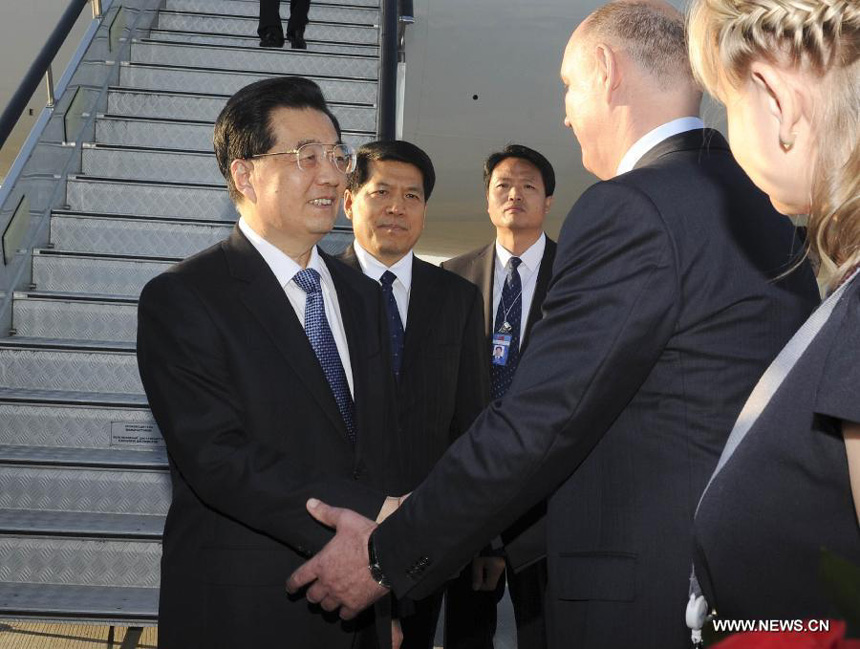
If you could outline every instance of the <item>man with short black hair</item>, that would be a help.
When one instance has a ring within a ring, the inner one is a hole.
[[[358,632],[374,647],[371,619],[344,626],[320,608],[286,596],[283,579],[330,538],[328,532],[305,514],[305,500],[321,492],[376,519],[387,503],[385,493],[404,493],[399,480],[392,389],[384,312],[377,286],[317,249],[316,243],[332,228],[354,154],[341,140],[339,128],[316,83],[302,78],[276,77],[249,85],[232,96],[217,119],[214,138],[216,158],[241,218],[228,239],[182,262],[147,284],[140,297],[137,352],[144,387],[169,453],[173,493],[164,533],[159,614],[159,648],[166,649],[288,646],[297,649],[350,649]]]
[[[493,357],[487,367],[490,372],[493,398],[502,398],[512,380],[522,351],[533,326],[542,316],[541,308],[551,276],[556,244],[543,231],[544,220],[552,205],[556,180],[551,163],[538,151],[519,144],[511,144],[487,157],[483,171],[489,216],[497,232],[495,242],[442,263],[443,267],[469,280],[481,290],[484,302],[486,343],[493,348]],[[520,538],[507,557],[502,551],[473,560],[471,587],[496,591],[476,600],[480,605],[467,610],[446,606],[446,623],[451,641],[446,649],[493,648],[492,640],[496,627],[496,603],[503,596],[506,572],[517,628],[517,646],[521,649],[542,649],[547,646],[543,602],[546,586],[545,538],[543,534],[546,503],[542,501],[502,534],[503,539]]]
[[[415,256],[413,250],[423,230],[427,205],[435,183],[435,169],[425,151],[406,141],[376,141],[358,149],[356,169],[350,174],[344,198],[344,211],[352,223],[356,240],[339,259],[380,283],[388,314],[392,362],[397,384],[398,435],[402,448],[407,492],[411,490],[425,478],[444,451],[467,428],[489,400],[487,357],[482,324],[483,311],[479,292],[472,284]],[[403,610],[403,649],[432,649],[444,588],[415,603],[415,611]],[[459,591],[448,595],[450,604],[466,613],[474,608],[474,593]]]

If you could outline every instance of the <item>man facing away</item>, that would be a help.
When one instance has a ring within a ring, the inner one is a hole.
[[[360,147],[355,170],[349,177],[343,208],[353,225],[356,240],[339,259],[380,284],[387,311],[393,367],[397,388],[398,434],[408,492],[421,482],[450,444],[464,432],[489,401],[489,378],[485,371],[488,355],[483,332],[483,308],[477,288],[459,277],[417,258],[413,250],[423,231],[427,205],[436,179],[432,161],[422,149],[406,141],[377,141]],[[415,604],[415,610],[402,610],[403,649],[432,649],[442,598],[442,589]],[[464,611],[473,608],[471,592],[453,594],[453,605]]]
[[[478,286],[484,298],[484,327],[487,343],[494,351],[489,366],[493,399],[503,398],[514,376],[520,355],[534,325],[542,316],[541,308],[551,276],[557,244],[545,235],[543,225],[553,201],[555,174],[550,162],[539,152],[521,145],[512,144],[488,156],[483,171],[489,217],[496,230],[496,241],[443,263],[442,267],[454,272]],[[505,569],[517,627],[517,646],[521,649],[542,649],[547,646],[543,605],[546,586],[546,570],[544,526],[545,502],[541,502],[503,533],[503,539],[518,539],[511,549],[521,549],[520,555],[482,557],[472,563],[476,584],[482,584],[481,574],[504,575]],[[446,607],[446,624],[450,632],[446,648],[491,647],[496,624],[496,603],[503,593],[505,580],[501,578],[495,592],[479,600],[481,606],[468,610]],[[484,630],[488,639],[470,637],[468,629]]]
[[[316,607],[284,595],[283,577],[323,546],[331,534],[305,514],[306,498],[321,492],[376,519],[388,493],[403,493],[398,477],[393,397],[384,310],[377,285],[321,252],[315,245],[333,226],[354,153],[341,142],[339,128],[316,83],[302,78],[279,77],[251,84],[232,96],[216,121],[214,142],[218,163],[241,218],[230,237],[154,278],[144,289],[139,302],[138,360],[145,391],[169,452],[173,494],[164,532],[159,615],[159,646],[163,649],[261,647],[324,649],[354,647],[357,631],[374,647],[364,620],[346,625]]]
[[[691,524],[695,507],[740,409],[759,376],[819,300],[814,280],[807,264],[783,277],[793,261],[796,234],[736,165],[724,139],[696,118],[700,99],[686,56],[683,18],[669,4],[614,2],[595,10],[572,34],[562,61],[566,119],[581,145],[584,166],[603,180],[585,191],[568,215],[561,232],[543,318],[535,327],[507,394],[484,411],[398,511],[379,526],[353,513],[312,502],[311,513],[339,529],[336,538],[288,581],[292,590],[313,580],[306,596],[348,616],[391,589],[398,596],[418,597],[436,587],[490,536],[547,496],[548,616],[549,647],[666,649],[687,647],[689,637],[677,606],[686,602],[691,558]]]

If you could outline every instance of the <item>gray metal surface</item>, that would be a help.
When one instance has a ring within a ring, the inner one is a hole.
[[[213,124],[228,99],[228,95],[194,94],[184,92],[172,93],[164,91],[140,90],[116,87],[109,90],[108,94],[107,113],[118,116],[158,119],[189,120],[208,122]]]
[[[162,29],[246,36],[255,37],[258,23],[257,18],[207,14],[198,14],[164,11],[160,11],[156,26]],[[315,41],[320,41],[378,46],[379,38],[379,30],[377,26],[366,26],[311,22],[306,27],[305,38]]]
[[[191,43],[157,42],[146,40],[135,40],[131,48],[131,61],[135,63],[263,73],[308,76],[348,77],[359,79],[378,79],[379,62],[375,57],[325,54],[313,52],[254,47],[230,47]]]
[[[174,152],[126,148],[102,147],[90,146],[83,148],[81,170],[83,174],[118,179],[147,180],[155,182],[186,182],[196,184],[224,184],[224,179],[219,170],[213,153]]]
[[[238,215],[223,185],[214,186],[173,185],[149,183],[124,183],[120,181],[87,179],[80,177],[70,179],[67,185],[67,202],[70,210],[109,214],[151,216],[209,220],[236,220]]]
[[[311,2],[308,17],[311,23],[320,22],[328,22],[371,25],[378,25],[380,18],[379,8],[348,6],[355,3],[346,3],[339,5],[320,2]],[[242,0],[167,0],[165,9],[171,11],[177,11],[223,15],[259,17],[259,4]]]
[[[165,515],[168,509],[171,489],[169,473],[165,471],[134,471],[91,469],[68,469],[6,466],[0,472],[0,509],[18,509],[79,512],[130,513],[153,515]],[[7,581],[1,575],[0,581]]]
[[[108,295],[137,296],[148,281],[172,266],[176,262],[166,261],[115,259],[94,257],[51,255],[40,254],[33,257],[33,282],[41,290],[76,292],[87,292],[94,295]]]
[[[164,527],[164,516],[129,514],[115,514],[11,509],[0,511],[0,529],[5,534],[45,535],[56,534],[87,537],[98,536],[106,538],[135,538],[159,541]]]
[[[71,539],[65,538],[0,536],[0,554],[4,559],[0,564],[0,582],[42,583],[47,584],[157,588],[159,584],[159,564],[161,556],[161,544],[147,541],[122,541]]]
[[[101,463],[111,461],[120,464],[150,462],[159,462],[163,457],[164,449],[147,446],[134,450],[125,445],[111,445],[116,441],[113,433],[134,429],[157,430],[154,420],[149,410],[145,408],[111,408],[82,405],[62,405],[30,402],[26,403],[0,403],[0,444],[4,449],[0,457],[9,457],[14,449],[40,448],[45,457],[55,452],[50,464],[59,464],[66,458],[72,458],[74,454],[96,458]],[[123,459],[124,453],[136,453],[127,459]],[[101,452],[107,452],[109,456],[101,456]],[[36,452],[21,450],[17,453]]]
[[[158,588],[139,588],[71,586],[48,584],[0,583],[0,616],[7,618],[26,618],[53,619],[71,616],[80,621],[92,620],[102,622],[114,619],[119,621],[136,620],[142,624],[155,624],[158,610]]]
[[[155,40],[230,46],[259,47],[259,37],[255,35],[212,34],[203,32],[197,33],[185,31],[161,30],[152,30],[149,37]],[[308,52],[319,52],[337,54],[355,54],[371,56],[378,56],[378,47],[366,45],[354,45],[346,43],[332,43],[324,41],[312,41],[306,41]],[[289,48],[289,44],[284,47]]]
[[[135,356],[133,352],[101,352],[93,350],[69,350],[33,348],[27,349],[4,348],[0,348],[0,387],[13,387],[37,390],[79,390],[95,392],[111,392],[129,394],[143,394]]]
[[[163,447],[153,451],[129,450],[124,448],[108,449],[30,446],[0,445],[0,464],[11,464],[29,466],[53,466],[99,468],[146,469],[167,469],[167,455]]]
[[[96,119],[96,143],[123,146],[155,147],[167,150],[197,151],[212,153],[214,123],[173,122],[164,120],[159,121],[107,116]],[[375,109],[358,108],[338,111],[345,114],[353,126],[347,126],[341,121],[342,129],[364,127],[368,133],[362,135],[344,132],[342,139],[356,148],[376,137],[373,133],[375,126],[367,122],[375,121]]]
[[[270,77],[269,74],[229,72],[213,72],[191,68],[171,67],[157,67],[138,64],[122,64],[120,68],[120,83],[127,87],[160,90],[171,92],[188,92],[222,94],[231,95],[241,88],[253,82]],[[313,77],[314,81],[320,86],[327,100],[370,105],[375,105],[377,98],[377,85],[375,81],[336,79]]]
[[[0,388],[0,402],[10,403],[85,406],[118,408],[135,407],[148,407],[145,395],[139,394],[125,394],[105,392],[96,393],[79,391],[47,390],[35,390],[20,388]]]
[[[57,249],[67,251],[172,257],[186,257],[198,252],[228,237],[233,227],[233,223],[180,222],[156,221],[138,218],[105,218],[81,215],[52,215],[51,232],[52,242]]]
[[[109,302],[37,297],[21,294],[16,296],[13,306],[13,326],[18,334],[24,336],[77,340],[85,339],[132,342],[136,339],[137,317],[137,305],[119,302]]]
[[[323,6],[333,5],[370,8],[379,8],[380,4],[380,0],[313,0],[314,3]],[[195,4],[196,8],[189,10],[204,13],[216,13],[211,8],[220,4],[222,0],[215,2],[211,0],[191,0]],[[243,15],[255,15],[253,7],[258,9],[258,0],[233,0],[236,4],[241,3],[250,7],[245,9],[239,8],[236,13]],[[289,2],[282,2],[280,9],[281,17],[285,22],[289,17]],[[172,9],[176,0],[167,0],[165,4],[166,9]],[[188,1],[184,0],[187,11]],[[228,8],[222,6],[221,9]]]

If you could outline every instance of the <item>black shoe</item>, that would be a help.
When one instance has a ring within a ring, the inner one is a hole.
[[[304,50],[307,49],[307,45],[304,39],[304,27],[294,32],[287,31],[287,38],[290,42],[293,49],[300,49]]]
[[[269,48],[281,48],[284,44],[284,38],[282,32],[274,28],[269,27],[260,34],[260,47]]]

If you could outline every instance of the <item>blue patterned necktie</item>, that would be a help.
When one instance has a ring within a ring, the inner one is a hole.
[[[517,269],[522,260],[517,257],[511,257],[506,266],[507,274],[503,285],[502,294],[497,311],[493,332],[512,335],[508,351],[506,365],[491,364],[491,390],[493,399],[502,398],[510,386],[519,361],[519,346],[522,310],[522,288],[521,279]],[[510,331],[506,331],[505,322],[509,325]]]
[[[388,318],[388,327],[391,340],[391,345],[392,365],[395,376],[398,380],[401,367],[404,342],[404,329],[395,297],[393,293],[393,282],[397,279],[396,275],[391,272],[386,270],[380,278],[385,305]]]
[[[307,295],[304,320],[305,332],[324,373],[346,427],[349,439],[354,443],[356,436],[354,419],[355,409],[348,382],[335,341],[326,317],[319,273],[313,269],[303,269],[293,277],[295,282]]]

